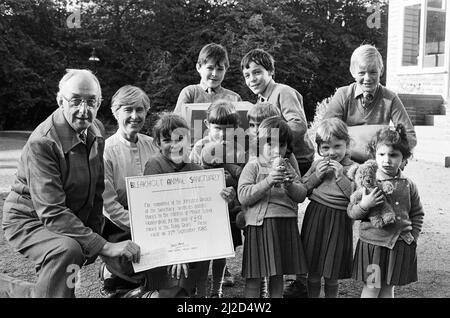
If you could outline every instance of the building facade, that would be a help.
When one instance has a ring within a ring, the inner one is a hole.
[[[450,45],[449,36],[450,32],[448,4],[446,0],[389,0],[388,41],[386,86],[401,94],[422,94],[441,95],[446,102],[449,96],[449,77],[450,57],[449,53]]]
[[[442,164],[446,167],[450,167],[450,111],[449,106],[450,86],[450,27],[449,23],[450,17],[449,0],[389,0],[388,29],[388,40],[386,68],[386,86],[396,92],[402,100],[415,127],[418,139],[418,143],[414,151],[415,158]]]

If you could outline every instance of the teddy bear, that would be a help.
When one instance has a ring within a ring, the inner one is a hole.
[[[363,193],[367,189],[370,193],[374,188],[379,187],[376,178],[376,174],[378,166],[375,160],[368,160],[361,165],[356,164],[350,167],[346,175],[356,183],[356,189],[350,197],[350,203],[357,204],[361,201]],[[384,182],[380,190],[382,190],[384,197],[384,201],[383,203],[372,208],[369,211],[368,217],[372,225],[377,228],[381,228],[384,226],[395,222],[395,212],[385,196],[392,193],[393,189],[392,183],[388,182]]]

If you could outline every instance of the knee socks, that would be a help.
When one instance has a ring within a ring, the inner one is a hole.
[[[212,284],[211,295],[215,294],[219,294],[218,295],[222,293],[222,282],[224,275],[226,264],[226,260],[225,258],[223,259],[216,259],[212,261]]]
[[[284,287],[283,282],[283,276],[281,275],[277,275],[275,276],[271,276],[268,278],[269,284],[269,290],[270,298],[283,298],[283,291]]]
[[[338,292],[338,281],[334,279],[325,279],[325,287],[324,285],[325,298],[337,298]]]
[[[378,296],[378,298],[394,298],[394,286],[392,285],[383,285]]]
[[[319,276],[312,276],[308,277],[308,297],[311,298],[319,298],[321,287],[321,277]]]

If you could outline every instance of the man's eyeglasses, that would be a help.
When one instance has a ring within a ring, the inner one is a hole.
[[[62,97],[69,103],[71,107],[80,107],[83,102],[84,102],[86,106],[90,109],[95,109],[101,104],[102,100],[103,99],[92,98],[86,99],[74,97],[70,99],[66,98],[65,96],[61,94]]]

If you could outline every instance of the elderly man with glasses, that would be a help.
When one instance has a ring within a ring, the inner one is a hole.
[[[129,240],[111,244],[101,236],[103,221],[102,210],[103,206],[104,176],[103,153],[104,149],[104,128],[96,118],[101,101],[101,89],[97,78],[88,70],[69,70],[60,81],[57,97],[58,108],[34,130],[23,149],[18,168],[16,180],[4,204],[3,228],[6,239],[14,248],[36,264],[39,277],[32,293],[34,297],[74,297],[76,271],[84,265],[93,262],[98,255],[109,257],[122,257],[138,263],[140,256],[140,247]]]

